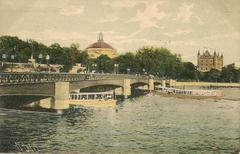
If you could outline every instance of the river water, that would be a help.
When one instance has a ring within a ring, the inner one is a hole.
[[[107,107],[98,108],[90,107],[72,108],[68,113],[61,115],[51,113],[24,111],[8,109],[0,109],[0,152],[27,152],[78,153],[237,153],[240,149],[240,102],[236,100],[223,99],[219,100],[209,99],[200,100],[192,99],[184,99],[169,97],[163,97],[155,95],[148,95],[132,99],[126,100],[115,108]],[[234,95],[239,96],[239,92]]]

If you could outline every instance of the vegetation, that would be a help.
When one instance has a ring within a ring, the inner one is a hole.
[[[190,62],[182,62],[181,56],[176,54],[172,54],[169,50],[165,48],[145,47],[138,49],[135,54],[128,52],[113,59],[111,59],[106,55],[102,55],[95,59],[90,58],[86,51],[80,50],[78,44],[73,44],[69,47],[61,47],[57,42],[49,46],[37,42],[33,40],[29,40],[25,41],[21,40],[17,37],[6,36],[2,36],[0,39],[0,54],[6,54],[7,56],[6,61],[11,61],[10,55],[16,55],[14,62],[27,62],[32,54],[37,61],[37,62],[46,63],[46,55],[50,56],[49,64],[59,64],[64,65],[63,71],[67,72],[71,67],[77,63],[80,63],[86,66],[89,71],[94,69],[98,72],[110,73],[114,72],[114,64],[118,64],[118,73],[145,74],[151,74],[157,76],[187,81],[200,81],[223,82],[239,82],[240,78],[240,70],[236,68],[234,64],[231,64],[224,67],[221,72],[217,70],[213,70],[204,73],[197,71],[195,66]],[[38,58],[39,54],[43,54],[43,58]]]

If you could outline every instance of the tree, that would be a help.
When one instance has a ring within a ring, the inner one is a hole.
[[[78,54],[76,62],[79,63],[80,63],[87,66],[90,62],[89,56],[87,52],[85,51],[80,51]]]
[[[197,71],[193,63],[189,62],[183,62],[183,69],[181,73],[181,78],[187,80],[192,80],[196,79],[197,81]]]
[[[215,82],[221,81],[220,80],[221,72],[220,71],[215,69],[211,69],[209,73],[210,79],[210,81]]]
[[[238,82],[239,80],[239,73],[237,69],[235,68],[235,64],[233,63],[234,64],[230,64],[222,68],[221,77],[221,81],[224,82]]]
[[[139,64],[140,68],[144,69],[150,74],[155,74],[153,75],[159,74],[162,76],[166,76],[172,78],[180,78],[180,74],[182,70],[182,65],[181,58],[179,55],[173,54],[168,49],[164,48],[144,47],[137,51],[136,58],[137,63]]]
[[[48,54],[50,55],[50,63],[55,64],[66,64],[67,57],[66,50],[65,52],[63,51],[67,49],[65,49],[60,46],[61,45],[57,43],[53,43],[55,44],[52,44],[49,48]]]
[[[92,61],[92,63],[96,63],[97,64],[97,68],[98,72],[111,73],[113,72],[113,61],[106,55],[100,55],[99,57]],[[90,66],[91,68],[91,63]]]
[[[196,70],[194,65],[190,62],[182,62],[180,55],[174,54],[168,49],[164,48],[160,48],[149,46],[138,49],[135,54],[132,52],[128,52],[117,57],[111,60],[107,55],[102,55],[95,59],[91,59],[86,51],[81,51],[79,48],[79,44],[74,43],[69,46],[71,47],[62,47],[57,43],[47,46],[43,44],[31,39],[26,41],[22,40],[17,37],[7,36],[0,36],[0,54],[7,54],[7,58],[6,61],[11,61],[10,55],[15,55],[15,62],[22,62],[26,63],[30,57],[33,52],[35,60],[39,61],[38,56],[41,53],[43,56],[42,63],[46,63],[46,55],[49,54],[50,56],[50,64],[59,64],[64,65],[64,71],[68,71],[71,67],[77,63],[80,63],[86,66],[91,70],[92,64],[97,64],[98,71],[103,71],[107,73],[112,73],[114,68],[114,64],[119,64],[118,68],[119,73],[128,73],[127,69],[130,69],[130,73],[143,73],[143,68],[149,74],[171,78],[181,80],[198,80],[198,77],[201,81],[224,82],[239,82],[240,78],[240,70],[236,68],[234,64],[226,65],[228,66],[223,67],[221,72],[213,69],[208,72],[200,72]]]
[[[119,73],[128,73],[128,70],[126,69],[130,69],[129,71],[132,73],[138,73],[140,69],[140,68],[137,62],[136,63],[136,58],[134,54],[129,52],[125,53],[127,54],[121,55],[117,57],[112,61],[114,61],[113,63],[119,64]]]

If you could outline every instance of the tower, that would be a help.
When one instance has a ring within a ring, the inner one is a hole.
[[[99,34],[99,39],[98,40],[99,42],[103,42],[104,41],[103,38],[103,33],[101,31]]]
[[[218,57],[215,50],[214,49],[213,62],[213,68],[216,68],[217,66],[217,61]]]
[[[200,50],[198,50],[197,59],[197,66],[199,66],[200,62]]]
[[[100,56],[101,55],[106,55],[111,58],[113,58],[117,56],[118,55],[116,50],[109,44],[104,41],[103,38],[103,34],[101,31],[98,35],[98,39],[97,42],[94,43],[90,45],[86,48],[87,52],[91,58],[96,58]]]
[[[207,50],[201,54],[200,55],[200,51],[198,49],[197,60],[197,67],[199,71],[206,72],[210,71],[211,69],[215,69],[221,71],[223,66],[223,54],[220,55],[220,54],[216,52],[216,51],[215,49],[212,55],[208,50]]]

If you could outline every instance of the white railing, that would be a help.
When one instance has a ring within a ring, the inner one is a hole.
[[[73,93],[69,94],[69,99],[72,100],[84,100],[82,101],[87,100],[113,100],[115,97],[114,92],[89,92],[87,93]]]

